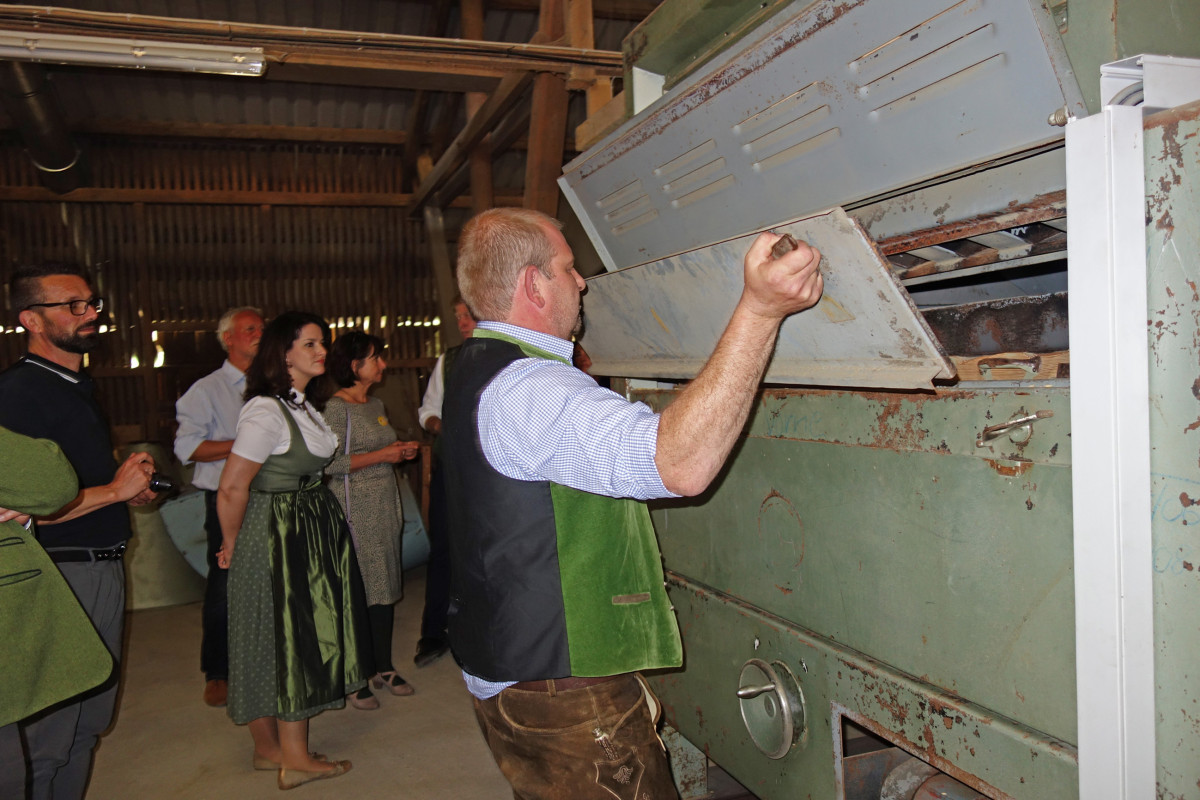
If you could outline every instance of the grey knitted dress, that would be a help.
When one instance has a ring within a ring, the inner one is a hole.
[[[348,518],[369,605],[390,605],[402,598],[402,573],[401,544],[403,518],[394,465],[389,463],[376,464],[350,473],[350,455],[375,451],[398,440],[396,432],[389,424],[382,401],[372,397],[364,404],[356,404],[334,397],[329,400],[323,415],[338,439],[338,450],[325,470],[330,479],[329,487],[342,506]],[[349,454],[345,445],[349,429]]]

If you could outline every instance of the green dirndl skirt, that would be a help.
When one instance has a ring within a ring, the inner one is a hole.
[[[343,513],[327,487],[314,480],[295,492],[252,492],[229,570],[229,677],[228,714],[239,725],[267,716],[290,722],[306,719],[326,709],[344,707],[345,696],[365,686],[369,673],[369,631],[362,583]]]

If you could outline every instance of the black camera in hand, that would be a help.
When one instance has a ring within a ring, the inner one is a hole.
[[[166,474],[155,471],[150,477],[149,486],[150,490],[156,493],[174,490],[176,485],[172,478]]]

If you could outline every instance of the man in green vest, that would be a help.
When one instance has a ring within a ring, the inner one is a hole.
[[[459,236],[458,278],[463,297],[480,322],[447,377],[443,436],[451,552],[450,642],[472,696],[481,729],[515,796],[524,800],[608,800],[614,796],[639,800],[677,797],[656,731],[657,703],[640,676],[640,670],[680,666],[683,657],[678,628],[664,588],[660,557],[645,499],[697,495],[707,487],[728,457],[748,414],[784,317],[813,306],[821,296],[820,254],[806,245],[775,258],[770,250],[780,236],[766,232],[754,242],[744,260],[745,289],[708,364],[661,415],[601,387],[571,364],[572,341],[581,324],[581,294],[585,288],[557,220],[527,209],[492,209],[473,218]]]

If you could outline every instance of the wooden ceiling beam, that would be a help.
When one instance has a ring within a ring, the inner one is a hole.
[[[241,140],[280,142],[302,142],[396,146],[404,145],[409,135],[404,130],[336,128],[311,126],[262,125],[179,122],[158,122],[135,120],[102,120],[92,119],[73,126],[72,132],[91,135],[108,135],[124,137],[145,137]]]
[[[640,21],[656,9],[662,0],[593,0],[595,18]],[[539,11],[540,0],[488,0],[487,5],[489,9],[496,10],[527,11]]]
[[[467,76],[497,79],[510,72],[529,70],[566,74],[581,65],[616,76],[622,73],[622,54],[614,51],[586,50],[545,43],[512,43],[216,21],[88,11],[31,5],[0,5],[0,26],[12,30],[92,36],[136,37],[142,39],[264,48],[268,63],[268,79],[310,80],[316,67],[323,82],[335,70],[404,74]]]
[[[412,212],[416,214],[432,194],[468,157],[470,152],[522,95],[533,77],[531,73],[522,72],[509,75],[473,116],[438,161],[433,170],[420,185],[413,195]]]
[[[406,207],[412,204],[412,195],[401,193],[282,192],[260,191],[192,190],[100,188],[83,188],[61,195],[43,187],[23,186],[19,187],[0,187],[0,191],[5,201],[72,203],[123,203],[300,206],[355,207]],[[523,198],[519,193],[507,193],[495,196],[497,205],[520,206]],[[465,196],[454,200],[449,205],[456,208],[470,208],[470,198]]]

